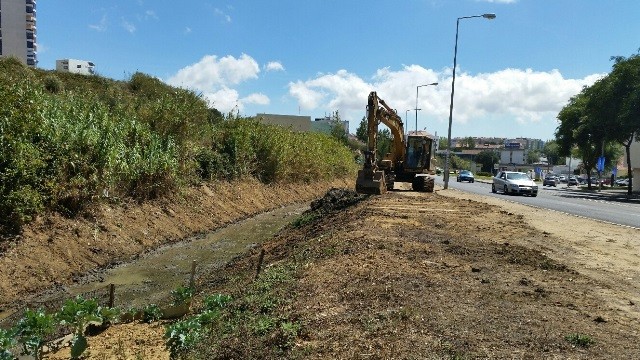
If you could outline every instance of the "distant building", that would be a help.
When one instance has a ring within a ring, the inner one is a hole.
[[[313,131],[325,133],[330,133],[333,126],[335,122],[331,117],[327,116],[321,118],[315,118],[311,126]],[[344,127],[345,133],[349,133],[349,121],[341,121],[342,126]]]
[[[37,65],[36,24],[36,0],[0,0],[0,56],[4,57],[13,56],[29,66],[35,67]]]
[[[273,114],[258,113],[255,118],[262,123],[282,126],[287,127],[295,131],[303,132],[304,131],[311,131],[311,117],[309,116],[283,115]]]
[[[514,148],[512,149],[507,149],[500,151],[500,165],[523,165],[527,163],[527,151],[524,149]]]
[[[56,71],[74,73],[86,75],[93,75],[95,72],[95,66],[93,62],[83,60],[67,59],[63,59],[61,60],[56,60]]]

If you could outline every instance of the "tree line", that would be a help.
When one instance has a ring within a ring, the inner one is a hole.
[[[618,150],[621,146],[625,149],[627,169],[631,170],[631,160],[630,147],[633,140],[640,141],[640,49],[639,52],[629,57],[615,56],[610,59],[614,62],[611,72],[597,81],[592,85],[583,88],[581,92],[570,99],[557,116],[560,123],[556,130],[555,134],[560,154],[567,156],[573,154],[577,155],[582,159],[583,167],[588,174],[596,168],[598,157],[605,156],[605,169],[612,169],[616,164]],[[628,195],[632,193],[632,174],[629,170],[629,176]]]

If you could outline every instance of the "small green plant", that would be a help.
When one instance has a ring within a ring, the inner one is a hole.
[[[181,305],[190,302],[193,296],[194,290],[193,288],[189,287],[179,287],[176,289],[171,291],[172,299],[173,299],[172,304],[175,305]]]
[[[202,336],[202,325],[199,316],[197,316],[185,320],[179,321],[167,326],[165,334],[166,339],[166,345],[170,352],[171,359],[177,358],[179,354],[188,350],[198,343]]]
[[[26,309],[24,315],[18,322],[15,328],[15,334],[17,337],[19,342],[22,346],[24,354],[33,356],[37,360],[42,359],[42,347],[44,346],[46,336],[52,334],[55,328],[54,317],[50,314],[45,313],[43,309],[34,310]]]
[[[204,298],[204,305],[205,309],[210,310],[223,309],[232,299],[232,297],[228,295],[219,294],[211,295]]]
[[[319,215],[315,212],[306,212],[301,215],[292,221],[291,225],[295,228],[299,228],[305,225],[314,221],[318,216]]]
[[[15,357],[10,350],[15,344],[14,334],[10,331],[2,329],[0,329],[0,360],[13,360]]]
[[[105,322],[109,322],[117,317],[118,313],[117,309],[108,308],[104,308],[99,305],[95,299],[85,299],[78,295],[75,299],[66,301],[60,311],[56,314],[56,318],[62,326],[69,326],[73,329],[74,335],[71,348],[71,358],[75,359],[79,358],[89,345],[84,334],[87,327],[91,324],[102,326]]]
[[[120,322],[127,323],[134,321],[136,319],[136,315],[141,311],[133,307],[130,307],[126,309],[121,311],[120,316]]]
[[[204,334],[203,327],[214,322],[221,317],[221,310],[232,300],[231,296],[219,294],[207,296],[204,300],[204,310],[199,314],[188,319],[176,322],[167,326],[165,331],[166,345],[170,352],[171,358],[175,358],[190,349],[202,339]]]
[[[281,340],[279,347],[283,350],[290,349],[295,345],[295,341],[300,331],[301,325],[298,323],[286,321],[280,324],[280,328]]]
[[[578,347],[582,347],[584,348],[588,347],[594,343],[594,341],[590,336],[582,334],[577,333],[573,333],[566,336],[565,335],[565,340],[566,340],[573,345]]]
[[[150,304],[145,307],[142,311],[143,312],[142,317],[142,321],[145,323],[151,323],[160,319],[162,315],[162,312],[158,305],[154,304]]]

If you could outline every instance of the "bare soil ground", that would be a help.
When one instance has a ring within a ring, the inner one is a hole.
[[[637,324],[640,319],[640,231],[452,190],[438,190],[431,194],[402,191],[371,197],[351,207],[339,210],[303,227],[286,229],[265,246],[265,267],[294,259],[301,264],[294,299],[288,308],[304,326],[289,358],[317,359],[640,359],[640,335]],[[240,217],[252,214],[248,199],[260,198],[270,202],[255,184],[241,188],[217,189],[236,196],[238,201],[227,201],[202,210],[194,201],[180,205],[172,204],[105,210],[102,220],[74,226],[76,220],[54,219],[26,236],[0,257],[0,293],[5,301],[18,298],[60,279],[71,282],[73,274],[134,255],[163,241],[172,241],[195,230],[197,221],[207,225],[194,231],[215,227],[210,211],[214,208],[224,208]],[[169,359],[169,353],[164,348],[162,325],[126,324],[113,326],[89,340],[90,359]],[[226,292],[239,286],[222,280],[247,276],[257,261],[258,250],[254,250],[221,271],[199,279],[199,293]],[[103,235],[131,236],[120,241],[131,244],[115,250],[92,235],[95,228]],[[51,274],[37,254],[55,254],[63,271]],[[591,342],[585,347],[566,339],[578,335]],[[68,348],[46,358],[68,358]],[[325,189],[302,193],[321,196]],[[96,243],[101,251],[89,250]],[[65,252],[65,240],[72,249]],[[127,229],[124,224],[139,224]],[[18,274],[17,280],[7,280]]]
[[[40,217],[26,228],[20,236],[0,242],[0,316],[4,305],[14,302],[27,302],[45,289],[78,281],[87,272],[133,259],[146,251],[162,245],[180,241],[194,235],[210,231],[265,211],[297,202],[308,202],[323,195],[331,187],[350,186],[347,180],[310,184],[268,186],[253,180],[229,183],[221,182],[198,187],[168,199],[143,203],[121,203],[117,199],[87,210],[76,218],[67,218],[55,213]]]

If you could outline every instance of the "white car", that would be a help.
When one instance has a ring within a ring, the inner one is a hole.
[[[628,186],[629,184],[629,179],[627,178],[623,178],[625,179],[617,179],[615,182],[616,185],[621,186]]]
[[[521,194],[536,197],[538,193],[538,186],[526,173],[510,171],[500,171],[493,179],[492,188],[492,192],[502,191],[505,194]]]

